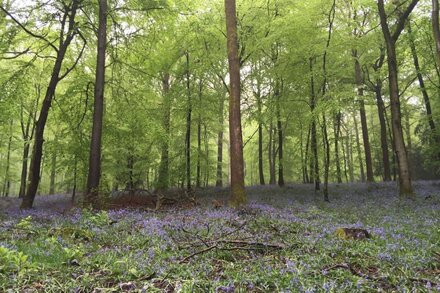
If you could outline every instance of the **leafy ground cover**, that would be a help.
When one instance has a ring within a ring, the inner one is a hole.
[[[406,292],[440,292],[440,184],[436,182],[417,182],[416,187],[417,197],[416,201],[403,201],[396,197],[393,184],[350,184],[332,185],[331,203],[326,203],[306,185],[292,185],[282,189],[274,187],[252,187],[248,189],[250,204],[242,209],[235,210],[224,207],[213,209],[211,199],[223,200],[228,192],[224,189],[199,191],[198,198],[202,205],[187,209],[171,209],[159,212],[126,209],[96,212],[74,209],[62,212],[62,205],[69,203],[66,196],[39,197],[34,210],[21,211],[12,205],[0,213],[0,291],[11,292],[117,292],[122,291],[145,292]],[[347,239],[334,232],[341,228],[365,228],[372,236],[367,239]]]

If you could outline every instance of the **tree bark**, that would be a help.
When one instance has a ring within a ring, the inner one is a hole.
[[[381,145],[384,176],[384,181],[391,181],[391,172],[389,156],[388,147],[387,131],[386,118],[385,119],[386,111],[385,104],[382,97],[382,84],[379,79],[376,84],[375,92],[377,104],[378,114],[380,126]]]
[[[240,86],[240,64],[238,50],[237,23],[236,12],[236,5],[235,0],[225,0],[226,27],[227,35],[227,41],[228,57],[230,80],[229,124],[230,132],[230,142],[231,152],[230,156],[231,172],[231,193],[229,201],[230,206],[235,207],[241,206],[247,202],[247,197],[244,186],[244,170],[243,147],[241,121],[240,104],[241,87]]]
[[[433,118],[432,111],[429,94],[428,94],[423,77],[417,53],[415,41],[414,41],[410,24],[408,24],[409,42],[413,60],[414,65],[419,83],[420,90],[422,94],[425,106],[426,114],[428,119],[428,123],[432,133],[432,137],[433,137],[436,144],[440,146],[440,136],[437,134],[435,122]],[[437,159],[440,159],[440,153],[437,154]]]
[[[284,179],[284,170],[283,165],[284,167],[283,156],[283,133],[281,117],[280,102],[280,93],[279,84],[277,80],[276,84],[275,88],[276,88],[275,92],[276,102],[277,103],[276,108],[277,121],[278,143],[278,183],[279,187],[284,187],[285,184]]]
[[[9,135],[7,147],[6,167],[5,172],[5,177],[3,189],[3,195],[4,197],[8,197],[10,192],[10,160],[12,143],[13,133],[13,121],[12,119],[10,120]]]
[[[223,171],[222,167],[223,163],[223,133],[224,135],[223,129],[224,119],[223,115],[224,109],[224,97],[221,95],[219,99],[219,125],[220,129],[219,129],[217,137],[217,173],[216,186],[220,188],[223,184]]]
[[[53,147],[51,159],[51,166],[50,185],[49,194],[55,194],[56,173],[57,155],[57,139],[56,136],[53,142],[54,147]]]
[[[170,125],[170,121],[171,103],[169,95],[170,85],[170,77],[169,73],[164,73],[162,77],[162,83],[163,105],[163,129],[165,136],[163,143],[162,141],[161,158],[159,167],[156,191],[166,191],[169,187],[169,147]]]
[[[409,165],[408,156],[404,141],[401,119],[400,98],[398,79],[398,69],[396,51],[396,43],[404,27],[407,18],[418,2],[418,0],[412,0],[405,12],[400,15],[395,26],[395,31],[391,33],[388,23],[388,18],[384,6],[384,0],[378,0],[378,7],[381,25],[387,49],[387,57],[389,81],[389,88],[391,104],[392,127],[394,142],[394,146],[397,160],[399,177],[399,192],[400,196],[413,198],[414,196],[409,169]]]
[[[269,130],[269,138],[268,151],[269,171],[270,176],[269,180],[269,184],[271,185],[275,185],[276,183],[275,161],[276,155],[275,148],[274,129],[273,125],[273,121],[270,121]]]
[[[315,191],[319,191],[320,189],[319,165],[318,150],[317,139],[316,116],[315,118],[316,99],[315,86],[313,70],[313,62],[315,61],[311,57],[309,61],[310,69],[310,82],[311,90],[310,105],[312,118],[311,127],[311,147],[313,155],[313,178],[315,185]]]
[[[54,94],[55,94],[56,88],[60,80],[66,76],[64,75],[60,76],[63,61],[67,50],[71,42],[77,33],[75,26],[75,18],[80,0],[73,0],[70,7],[65,12],[67,16],[64,21],[68,20],[68,32],[64,39],[64,31],[60,31],[60,45],[57,51],[56,59],[52,71],[50,79],[35,128],[34,142],[29,172],[29,184],[27,188],[26,195],[23,199],[20,207],[23,209],[31,209],[33,204],[40,180],[41,163],[43,154],[44,132],[46,123]]]
[[[339,146],[341,121],[342,117],[342,115],[340,111],[335,115],[334,127],[335,139],[334,138],[335,154],[335,161],[337,174],[337,181],[338,183],[342,183],[342,176],[340,164]]]
[[[358,128],[358,124],[355,113],[354,115],[353,113],[354,126],[355,130],[356,144],[356,148],[359,162],[360,168],[361,182],[365,182],[365,175],[363,163],[362,154],[360,144],[359,132]]]
[[[258,91],[255,95],[257,101],[258,117],[258,163],[259,177],[259,181],[260,185],[265,185],[264,173],[263,158],[263,133],[262,112],[262,104],[260,86],[258,83]]]
[[[99,0],[99,15],[98,38],[97,60],[95,81],[94,102],[93,123],[90,150],[89,166],[87,186],[87,202],[95,206],[98,195],[101,173],[101,144],[103,120],[104,104],[105,71],[105,62],[106,46],[107,32],[106,28],[107,24],[107,0]]]
[[[191,98],[190,79],[190,63],[189,54],[190,53],[186,52],[186,79],[187,97],[188,101],[187,102],[187,110],[186,133],[185,145],[186,167],[186,186],[187,190],[191,190],[191,126],[192,104]]]
[[[438,0],[432,0],[432,27],[436,48],[437,65],[440,67],[440,33],[439,12],[439,5]]]
[[[367,182],[374,182],[374,176],[372,166],[372,162],[371,149],[369,139],[368,129],[367,122],[365,107],[365,103],[363,99],[364,94],[363,93],[363,81],[361,68],[360,63],[358,59],[359,58],[357,50],[353,50],[352,56],[355,60],[355,80],[357,88],[357,92],[359,97],[359,110],[361,121],[362,136],[363,140],[365,159],[367,178]]]

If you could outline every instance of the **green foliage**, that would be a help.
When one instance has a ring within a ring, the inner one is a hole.
[[[11,250],[5,247],[0,246],[0,274],[22,273],[22,271],[32,267],[30,262],[28,260],[28,256],[21,252],[15,250]]]

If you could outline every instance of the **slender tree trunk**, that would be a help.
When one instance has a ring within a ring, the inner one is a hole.
[[[338,112],[335,116],[334,126],[335,140],[334,138],[335,154],[335,160],[337,175],[337,181],[338,183],[342,183],[342,176],[340,164],[339,147],[341,121],[341,112]]]
[[[315,184],[315,191],[321,190],[320,189],[319,165],[318,150],[317,139],[316,116],[315,118],[316,112],[315,114],[316,101],[315,86],[313,70],[313,62],[314,62],[313,58],[310,58],[311,90],[310,106],[311,110],[312,117],[311,130],[311,147],[313,155],[313,171],[314,169],[313,177]]]
[[[354,163],[353,157],[352,138],[352,134],[351,130],[348,130],[346,144],[347,160],[349,177],[350,179],[349,180],[350,182],[354,182],[354,170],[353,161]]]
[[[365,158],[367,177],[367,182],[374,182],[374,176],[372,166],[372,160],[367,123],[365,105],[363,98],[363,83],[362,72],[359,60],[358,59],[358,55],[357,50],[353,50],[352,56],[355,60],[355,78],[359,100],[359,109],[361,121],[361,125],[363,141]]]
[[[354,126],[355,130],[356,146],[357,152],[360,168],[361,182],[365,182],[365,176],[363,162],[361,150],[359,134],[358,125],[358,124],[355,113],[354,115],[353,113]]]
[[[77,162],[78,160],[76,155],[75,154],[74,163],[73,186],[71,200],[72,203],[76,202],[75,201],[77,186]]]
[[[224,99],[222,95],[219,100],[219,126],[220,128],[218,132],[217,141],[217,175],[216,186],[220,188],[223,184],[223,171],[222,167],[223,163],[223,133],[224,135],[223,129],[224,119],[223,115],[224,109]]]
[[[380,124],[381,142],[382,158],[384,174],[384,181],[391,181],[391,176],[388,146],[387,132],[386,117],[385,119],[386,111],[384,102],[382,98],[382,83],[378,80],[376,84],[376,88],[375,91],[378,111],[378,115]]]
[[[311,183],[311,181],[309,175],[308,165],[309,161],[309,154],[310,156],[309,149],[309,145],[311,130],[311,126],[309,125],[308,129],[306,142],[304,159],[303,164],[304,182],[305,183]],[[302,136],[301,139],[302,141]]]
[[[325,113],[323,113],[323,124],[322,128],[323,134],[324,154],[324,185],[323,189],[324,199],[325,201],[329,201],[329,194],[328,185],[329,177],[330,157],[330,145],[328,136],[327,125],[327,121]]]
[[[432,133],[434,140],[437,145],[440,145],[440,137],[436,131],[436,126],[433,118],[429,94],[428,94],[423,77],[417,53],[415,41],[414,40],[412,34],[411,26],[408,23],[409,40],[414,66],[416,70],[417,76],[419,82],[419,86],[422,94],[425,106],[427,118],[428,118],[428,123]],[[438,153],[436,158],[440,159],[440,153]]]
[[[404,141],[401,119],[401,113],[398,80],[398,69],[396,51],[396,43],[398,38],[404,27],[406,21],[409,15],[416,5],[418,1],[416,0],[412,0],[409,6],[404,13],[401,14],[397,22],[394,34],[391,34],[388,24],[387,15],[385,11],[383,0],[378,0],[378,6],[380,19],[382,30],[386,44],[389,81],[389,88],[391,104],[392,128],[393,132],[394,144],[398,167],[399,177],[399,192],[400,196],[413,198],[414,196],[409,169],[409,165],[408,156]]]
[[[53,97],[55,93],[58,83],[62,77],[60,79],[60,74],[63,62],[67,49],[74,37],[74,21],[79,2],[78,0],[73,0],[70,10],[69,25],[69,33],[66,37],[60,41],[60,46],[57,51],[56,59],[52,71],[48,87],[47,88],[38,119],[35,126],[34,145],[33,143],[32,157],[29,170],[29,182],[25,196],[23,199],[20,207],[23,209],[31,209],[37,192],[40,179],[41,163],[43,154],[44,132]],[[64,13],[68,14],[68,10]]]
[[[29,141],[27,140],[25,140],[23,149],[22,164],[21,176],[20,183],[19,197],[22,198],[24,197],[25,193],[28,164],[29,152],[30,148]]]
[[[260,185],[265,185],[264,173],[263,158],[263,133],[262,112],[262,104],[260,92],[260,89],[258,89],[258,93],[255,95],[257,100],[258,114],[258,163],[259,177],[259,181]]]
[[[438,0],[432,0],[432,18],[431,16],[432,22],[432,29],[436,47],[437,59],[437,64],[440,68],[440,33],[439,12],[439,5]]]
[[[226,27],[227,33],[227,38],[228,58],[230,78],[230,92],[229,115],[230,141],[231,153],[230,157],[231,171],[231,194],[229,204],[233,207],[241,206],[247,202],[247,198],[244,186],[244,170],[243,147],[241,123],[240,102],[241,87],[240,86],[240,63],[238,51],[237,23],[236,12],[236,5],[235,0],[225,0]]]
[[[190,53],[186,52],[186,82],[188,103],[186,127],[186,138],[185,142],[186,148],[185,146],[186,153],[185,151],[186,159],[186,185],[187,190],[191,190],[191,125],[192,103],[191,99],[190,78],[190,63],[189,54]]]
[[[277,103],[276,107],[277,107],[276,111],[277,117],[277,121],[278,143],[278,161],[279,159],[278,166],[278,185],[283,188],[285,184],[284,180],[283,157],[283,134],[281,117],[280,102],[280,94],[279,83],[277,82],[275,93],[275,96],[277,100],[276,103]]]
[[[269,128],[269,141],[268,150],[269,170],[270,177],[269,181],[269,184],[272,185],[276,184],[275,160],[276,154],[275,150],[275,146],[274,131],[273,122],[271,120]]]
[[[95,82],[94,101],[93,123],[92,128],[92,135],[91,139],[88,176],[87,185],[87,202],[95,206],[99,191],[101,172],[101,143],[103,122],[104,106],[105,71],[105,63],[107,31],[107,0],[99,0],[99,17],[98,36],[97,59]]]
[[[159,191],[166,191],[169,187],[169,147],[170,125],[170,121],[171,103],[169,95],[170,83],[170,76],[168,73],[164,73],[162,77],[162,83],[163,105],[163,125],[165,136],[165,138],[162,144],[161,157],[159,168],[158,175],[156,190]]]
[[[10,192],[10,160],[12,143],[13,133],[13,121],[11,118],[10,122],[8,143],[7,146],[6,168],[5,171],[5,177],[3,189],[3,196],[8,197]]]
[[[204,181],[204,185],[205,189],[208,185],[209,183],[209,146],[208,135],[207,126],[204,122],[203,126],[204,134],[204,138],[205,156],[205,164]]]
[[[52,151],[51,162],[51,170],[50,183],[50,187],[49,194],[55,194],[55,189],[56,173],[57,155],[57,147],[58,141],[57,143],[57,138],[56,136],[53,142],[54,146],[54,147]]]

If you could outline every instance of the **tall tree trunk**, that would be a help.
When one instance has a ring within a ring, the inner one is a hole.
[[[361,121],[362,136],[363,140],[365,158],[367,177],[367,182],[374,182],[374,176],[372,166],[372,161],[371,150],[368,131],[366,113],[365,108],[365,104],[363,98],[363,83],[362,72],[359,60],[358,61],[359,56],[358,55],[357,50],[353,50],[352,56],[355,60],[355,79],[357,88],[357,92],[359,97],[359,109]]]
[[[376,83],[375,93],[376,97],[378,111],[378,115],[380,124],[381,148],[382,152],[382,157],[384,176],[384,181],[391,181],[391,174],[389,156],[388,148],[387,129],[385,114],[386,116],[386,110],[384,102],[382,98],[382,83],[379,79]]]
[[[434,140],[437,145],[440,145],[440,137],[436,131],[436,126],[433,118],[429,94],[428,94],[423,77],[417,53],[416,46],[412,33],[410,24],[408,24],[409,41],[415,69],[417,74],[417,78],[419,82],[419,86],[422,94],[425,106],[427,118],[428,118],[428,123],[432,133]],[[440,153],[438,153],[436,158],[440,159]]]
[[[227,35],[227,41],[228,57],[230,80],[229,124],[230,132],[230,144],[231,152],[230,156],[231,182],[231,193],[229,203],[232,207],[237,207],[247,203],[247,197],[244,186],[244,170],[243,147],[241,121],[240,104],[241,87],[240,86],[240,63],[238,51],[237,23],[236,12],[236,5],[235,0],[225,0],[226,27]]]
[[[190,78],[190,63],[189,54],[190,53],[186,52],[186,77],[187,97],[188,101],[187,110],[186,132],[185,147],[186,153],[185,151],[186,161],[186,185],[187,190],[191,190],[191,125],[192,103],[191,99]]]
[[[356,146],[357,152],[360,168],[361,182],[365,182],[365,175],[363,163],[362,154],[360,144],[359,132],[358,128],[358,124],[355,113],[353,115],[354,125],[356,142]]]
[[[55,135],[55,138],[53,142],[54,146],[54,147],[52,151],[51,162],[51,166],[50,185],[49,194],[55,194],[56,173],[57,155],[57,147],[58,141],[57,143],[57,138]]]
[[[323,134],[324,154],[324,185],[323,189],[324,199],[325,201],[329,201],[329,194],[328,185],[329,177],[330,157],[330,145],[328,136],[326,116],[324,112],[323,114],[323,124],[322,128]]]
[[[432,18],[431,16],[432,22],[432,29],[436,47],[437,59],[437,64],[440,68],[440,33],[439,12],[439,5],[438,0],[432,0]]]
[[[3,190],[3,196],[8,197],[10,192],[10,160],[12,143],[13,133],[13,121],[11,118],[10,122],[8,143],[7,146],[7,152],[6,163],[5,176]]]
[[[64,12],[67,17],[63,20],[69,19],[67,33],[64,39],[65,32],[60,32],[60,45],[57,51],[56,59],[52,71],[48,87],[47,88],[38,119],[35,126],[34,142],[29,172],[29,183],[27,188],[26,195],[23,199],[20,207],[24,209],[32,208],[33,202],[39,185],[42,157],[43,153],[44,133],[46,123],[54,94],[55,94],[56,88],[60,80],[65,77],[69,70],[64,75],[60,76],[63,61],[67,50],[71,42],[77,33],[75,27],[75,18],[79,3],[79,0],[73,0],[70,7]]]
[[[405,12],[400,15],[395,26],[395,32],[391,33],[388,23],[387,15],[384,6],[384,0],[378,0],[378,6],[381,26],[385,41],[387,50],[387,57],[389,81],[389,88],[391,104],[392,128],[393,132],[394,144],[398,167],[399,179],[399,192],[400,196],[413,198],[414,196],[409,169],[409,165],[408,156],[404,141],[401,119],[400,98],[398,79],[398,69],[396,51],[396,43],[405,25],[405,23],[411,12],[419,1],[417,0],[412,0]]]
[[[162,77],[162,83],[163,105],[163,125],[165,136],[163,143],[162,141],[161,158],[159,167],[156,191],[166,191],[169,187],[169,143],[170,129],[170,125],[171,99],[169,95],[170,85],[170,77],[169,73],[164,73]]]
[[[104,105],[105,70],[105,62],[106,46],[107,32],[106,28],[107,16],[107,0],[99,0],[99,16],[98,37],[97,60],[95,81],[94,102],[93,123],[90,150],[89,165],[87,187],[87,197],[86,201],[94,206],[98,197],[101,172],[101,142],[103,121]]]
[[[280,102],[280,86],[278,81],[276,82],[275,91],[275,96],[277,105],[276,106],[277,123],[278,141],[278,161],[279,159],[278,166],[278,185],[283,188],[285,184],[284,179],[284,173],[283,164],[284,166],[283,157],[283,133],[281,117]]]
[[[340,164],[339,148],[340,132],[342,115],[340,111],[338,111],[338,112],[335,116],[334,126],[335,140],[334,138],[335,154],[335,160],[337,175],[337,181],[338,183],[342,183],[342,176]]]
[[[314,83],[313,65],[314,59],[310,57],[310,73],[311,79],[310,83],[311,87],[311,92],[310,105],[312,118],[311,127],[311,147],[313,155],[313,179],[315,183],[315,191],[321,190],[320,189],[319,164],[318,151],[317,139],[316,116],[315,110],[316,106],[315,81]]]
[[[276,184],[275,160],[276,155],[275,148],[274,130],[272,118],[271,119],[269,127],[269,138],[268,151],[269,171],[270,176],[269,180],[269,184],[272,185]]]
[[[350,182],[354,182],[354,170],[353,161],[354,163],[353,157],[352,138],[352,134],[351,130],[348,130],[346,142],[347,162],[348,167],[349,179]]]
[[[259,181],[260,185],[265,185],[264,173],[263,158],[263,133],[262,112],[262,104],[260,86],[258,83],[258,91],[255,95],[257,101],[258,115],[258,161]]]
[[[29,142],[27,139],[24,143],[23,149],[22,162],[21,176],[20,183],[19,198],[23,198],[25,194],[26,184],[27,173],[28,163],[29,153],[30,147]]]
[[[205,189],[208,185],[209,183],[209,146],[208,135],[207,126],[205,122],[203,125],[204,134],[204,138],[205,156],[205,164],[204,181],[204,185]]]
[[[223,171],[222,167],[223,163],[223,133],[224,135],[223,129],[224,119],[223,115],[224,109],[224,98],[222,94],[219,99],[219,129],[217,137],[217,173],[216,186],[220,188],[223,184]]]
[[[311,129],[311,127],[309,124],[307,135],[305,150],[304,155],[303,165],[303,169],[304,183],[311,183],[311,181],[309,175],[308,165],[309,157],[309,145]],[[301,137],[301,142],[302,140],[302,136]],[[302,134],[302,132],[300,133]]]

